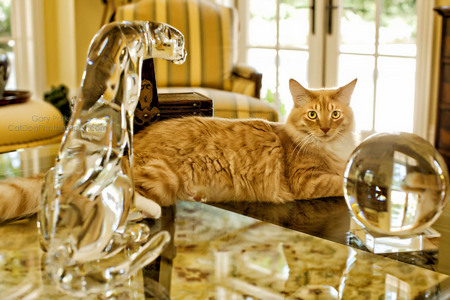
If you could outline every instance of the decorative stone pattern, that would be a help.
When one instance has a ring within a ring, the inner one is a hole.
[[[44,257],[45,253],[40,250],[37,226],[35,217],[23,220],[8,224],[0,224],[0,297],[2,300],[11,299],[44,299],[48,300],[57,299],[80,299],[76,297],[71,297],[55,289],[46,278],[43,269]],[[135,280],[116,290],[117,299],[129,299],[144,300],[143,291],[142,272],[135,276]],[[105,299],[96,295],[83,298],[84,300]]]
[[[181,202],[178,206],[175,239],[177,254],[173,262],[171,299],[366,299],[412,299],[423,294],[427,289],[433,292],[436,286],[449,276],[438,273],[358,250],[336,243],[243,216],[199,203]]]
[[[403,263],[278,226],[260,221],[201,203],[180,202],[177,208],[175,236],[176,256],[173,261],[170,296],[172,300],[219,299],[406,299],[422,298],[425,293],[434,294],[439,288],[442,281],[449,280],[449,276]],[[42,263],[35,218],[0,225],[0,294],[2,299],[15,299],[15,295],[33,295],[38,299],[71,299],[48,286],[42,273]],[[144,299],[142,292],[142,273],[121,292],[123,299]],[[85,299],[99,299],[95,295]]]

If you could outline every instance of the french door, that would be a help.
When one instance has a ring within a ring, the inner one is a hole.
[[[8,90],[22,89],[30,91],[34,98],[40,99],[44,96],[46,82],[45,71],[44,33],[43,8],[43,4],[44,0],[0,0],[0,51],[5,52],[10,60],[11,66],[11,71],[6,88]]]
[[[358,77],[358,82],[352,100],[352,106],[355,112],[358,130],[370,133],[377,131],[406,131],[426,135],[426,128],[421,128],[416,125],[428,122],[416,119],[426,118],[427,99],[417,99],[419,94],[424,96],[423,81],[430,80],[421,78],[415,71],[425,66],[418,63],[419,40],[423,43],[424,27],[421,22],[425,10],[429,9],[427,16],[432,14],[431,1],[425,0],[238,0],[241,26],[240,46],[240,60],[254,66],[263,73],[263,85],[262,96],[275,105],[284,117],[292,109],[292,103],[288,87],[290,77],[311,88],[333,87],[345,84]]]

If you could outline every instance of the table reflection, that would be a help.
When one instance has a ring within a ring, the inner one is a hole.
[[[232,202],[226,203],[215,203],[211,205],[268,222],[331,241],[346,245],[350,245],[354,248],[369,251],[364,245],[350,235],[349,231],[351,224],[351,217],[347,206],[343,197],[334,197],[332,198],[323,198],[308,200],[299,200],[294,202],[283,204],[253,203],[236,203]],[[440,243],[440,251],[422,251],[399,253],[395,253],[377,254],[379,255],[432,270],[441,272],[446,274],[450,274],[450,255],[447,254],[450,249],[450,231],[445,230],[448,228],[447,216],[445,213],[437,223],[437,228],[442,235]]]
[[[448,276],[359,250],[265,222],[260,221],[200,203],[180,202],[177,206],[177,216],[175,236],[175,245],[178,252],[173,264],[173,271],[171,296],[175,299],[231,299],[235,298],[260,299],[404,299],[424,299],[424,293],[428,293],[427,297],[442,295],[442,285],[435,283],[445,281]]]
[[[267,222],[312,235],[343,244],[347,243],[347,236],[350,226],[350,213],[343,197],[334,197],[330,198],[323,198],[308,200],[304,200],[280,204],[245,202],[211,203],[212,205]]]
[[[57,152],[60,146],[59,144],[52,144],[48,145],[35,147],[4,153],[0,153],[0,180],[11,177],[28,177],[43,172],[45,172],[49,169],[54,166]]]
[[[362,295],[366,298],[378,297],[430,299],[445,295],[450,289],[449,276],[440,273],[450,274],[450,232],[446,213],[435,225],[442,234],[440,253],[409,253],[406,258],[402,253],[389,259],[363,251],[347,246],[350,217],[344,198],[336,197],[293,202],[284,204],[254,203],[202,203],[180,202],[176,207],[164,208],[163,218],[156,220],[148,220],[154,231],[164,228],[172,231],[173,242],[162,257],[145,269],[136,282],[153,289],[158,288],[162,295],[170,294],[171,299],[207,299],[211,297],[222,299],[249,297],[253,299],[278,299],[311,298],[321,295],[330,299],[349,298],[355,295]],[[0,291],[14,291],[20,285],[22,293],[38,290],[42,291],[41,263],[34,217],[17,222],[0,225]],[[58,146],[54,145],[27,149],[0,155],[0,165],[9,160],[9,169],[0,169],[3,176],[28,176],[52,166]],[[409,264],[402,263],[397,260],[406,260]],[[429,269],[416,267],[417,264]]]

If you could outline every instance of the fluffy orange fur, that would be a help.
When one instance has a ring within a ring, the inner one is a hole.
[[[40,199],[40,191],[44,175],[40,174],[35,177],[27,178],[13,178],[0,182],[0,222],[7,220],[13,220],[17,218],[25,217],[36,213],[39,207]]]
[[[161,205],[170,205],[175,203],[177,199],[215,202],[236,201],[281,203],[297,199],[305,199],[343,195],[342,186],[343,174],[346,161],[356,144],[354,133],[354,116],[349,104],[356,80],[342,87],[335,89],[308,90],[291,78],[290,89],[294,103],[294,107],[285,124],[268,122],[263,120],[238,120],[198,117],[190,117],[163,121],[151,125],[134,137],[134,165],[133,169],[136,191],[144,197],[138,195],[135,200],[136,207],[155,216],[154,206],[146,198],[153,200]],[[43,175],[33,179],[16,178],[0,184],[0,221],[25,216],[36,212],[39,206],[39,191]]]
[[[342,178],[346,160],[355,146],[354,125],[353,113],[349,105],[356,80],[343,87],[337,89],[307,90],[296,81],[291,79],[290,88],[294,103],[294,107],[285,124],[268,122],[261,120],[240,120],[194,117],[168,120],[153,124],[135,136],[134,143],[135,154],[134,171],[136,190],[144,196],[162,205],[171,205],[178,199],[215,202],[232,201],[255,201],[279,203],[299,199],[304,199],[342,195]]]

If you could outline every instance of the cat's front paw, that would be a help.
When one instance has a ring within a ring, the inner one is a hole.
[[[135,195],[135,205],[138,210],[147,217],[150,218],[157,219],[161,217],[161,206],[154,201],[143,196],[136,192]]]
[[[200,202],[207,202],[207,198],[205,193],[201,191],[196,191],[195,193],[189,196],[187,200],[189,201]]]

